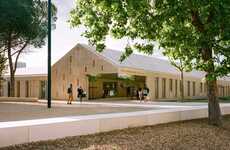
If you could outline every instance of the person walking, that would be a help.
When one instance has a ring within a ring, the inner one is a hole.
[[[138,95],[140,102],[141,102],[143,98],[143,92],[141,88],[140,87],[138,91]]]
[[[73,88],[71,83],[67,90],[68,95],[68,99],[67,104],[72,104],[73,98]]]
[[[77,97],[78,97],[80,102],[82,102],[82,99],[84,91],[83,90],[81,86],[79,86],[77,90],[78,94],[77,92]]]
[[[148,98],[149,92],[149,88],[148,88],[145,86],[143,90],[143,96],[145,103],[148,99],[149,101],[149,96]]]

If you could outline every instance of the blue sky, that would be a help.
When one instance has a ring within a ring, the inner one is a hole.
[[[52,63],[54,63],[59,59],[73,47],[78,43],[87,43],[87,39],[81,36],[81,35],[84,31],[86,29],[82,26],[78,28],[71,29],[69,23],[67,22],[69,18],[69,13],[72,8],[74,8],[74,0],[53,0],[53,2],[57,7],[58,11],[57,15],[58,19],[56,23],[56,28],[52,33]],[[39,49],[35,49],[31,47],[29,48],[30,52],[24,54],[20,57],[20,61],[26,62],[28,67],[46,67],[47,63],[47,47],[46,45]],[[107,47],[118,50],[123,50],[126,44],[127,40],[123,39],[124,40],[116,40],[112,38],[108,37],[107,41],[106,42]],[[161,53],[156,53],[155,56],[161,57]]]

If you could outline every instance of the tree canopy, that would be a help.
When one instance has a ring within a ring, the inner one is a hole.
[[[11,81],[11,96],[14,96],[14,75],[16,71],[17,67],[17,63],[20,55],[25,51],[27,46],[32,46],[36,48],[40,48],[41,46],[45,45],[46,37],[48,34],[48,2],[41,0],[25,0],[21,1],[17,0],[1,0],[0,3],[0,53],[6,56],[6,60],[8,60],[8,64],[10,69]],[[53,23],[57,20],[56,15],[57,9],[53,4],[51,8],[52,10],[52,17]]]
[[[117,0],[110,1],[106,0],[76,0],[76,6],[71,12],[71,17],[70,21],[73,26],[84,25],[86,29],[84,36],[88,38],[90,43],[96,46],[98,51],[104,50],[105,46],[106,35],[110,35],[115,38],[120,39],[124,37],[129,38],[135,42],[131,45],[127,45],[125,52],[122,56],[121,60],[122,60],[129,56],[135,49],[148,54],[152,54],[155,41],[159,42],[161,48],[170,51],[168,54],[177,54],[179,50],[182,55],[178,55],[180,59],[187,58],[191,60],[189,65],[194,69],[205,71],[208,87],[208,91],[207,95],[209,100],[209,120],[211,124],[220,125],[221,121],[219,104],[217,100],[217,78],[223,76],[228,75],[230,71],[230,0],[214,0],[210,1],[196,0]],[[145,41],[141,43],[135,40],[137,39]]]
[[[48,24],[47,7],[48,3],[46,1],[38,0],[25,0],[21,1],[15,0],[9,0],[5,1],[0,1],[0,47],[2,50],[7,49],[7,42],[9,39],[9,35],[11,35],[12,43],[11,47],[12,49],[16,49],[22,47],[26,44],[28,45],[32,45],[35,47],[40,47],[45,44],[45,37],[47,36],[48,30],[47,24]],[[56,22],[56,8],[53,4],[52,7],[53,16],[52,20]]]
[[[213,60],[215,64],[215,71],[209,76],[223,76],[228,74],[230,69],[229,62],[230,64],[230,50],[229,46],[230,32],[230,2],[226,0],[201,1],[197,0],[189,1],[191,0],[141,0],[137,1],[129,0],[117,0],[113,1],[101,0],[77,0],[75,9],[72,10],[71,15],[71,23],[73,27],[82,24],[87,28],[84,36],[88,38],[91,43],[96,46],[99,51],[104,49],[106,36],[111,35],[118,39],[125,37],[131,38],[132,40],[139,39],[145,40],[145,43],[136,43],[126,48],[125,56],[129,56],[134,49],[151,54],[153,51],[153,41],[158,41],[163,49],[174,49],[171,51],[177,51],[179,48],[185,56],[192,58],[192,63],[194,68],[205,71],[209,66],[209,62],[202,57],[202,51],[206,48],[212,49],[213,55]]]

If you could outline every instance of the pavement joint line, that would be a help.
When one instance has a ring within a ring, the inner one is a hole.
[[[116,106],[131,107],[135,107],[150,108],[187,108],[198,107],[201,105],[196,106],[192,105],[193,106],[179,105],[168,105],[152,104],[147,102],[143,104],[139,103],[140,104],[135,104],[119,103],[103,102],[88,102],[84,101],[86,102],[73,102],[73,104],[81,104],[96,105],[111,106]],[[63,104],[67,102],[61,101],[53,101],[53,103],[59,103]],[[43,103],[47,101],[44,100],[39,100],[39,102]]]

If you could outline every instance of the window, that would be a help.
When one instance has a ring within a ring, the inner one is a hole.
[[[48,98],[47,97],[47,92],[46,94],[47,90],[46,92],[47,86],[47,81],[43,80],[41,80],[40,83],[40,91],[39,98],[44,99]]]
[[[223,96],[225,96],[225,86],[223,86]]]
[[[158,99],[159,97],[159,80],[158,76],[155,80],[155,98]]]
[[[190,96],[190,81],[187,81],[187,95]]]
[[[208,84],[204,83],[204,92],[207,92],[207,85]]]
[[[227,96],[229,96],[229,87],[228,85],[226,91],[227,89]]]
[[[3,96],[3,92],[4,94],[3,89],[3,84],[4,83],[0,82],[0,96]]]
[[[181,92],[184,91],[184,84],[181,79],[180,82],[180,94],[183,94]]]
[[[20,97],[20,81],[17,81],[17,97]]]
[[[26,88],[25,86],[26,89],[25,90],[26,93],[25,94],[26,97],[29,97],[29,81],[26,81],[25,84]]]
[[[69,57],[70,65],[72,62],[72,56]]]
[[[101,71],[105,70],[104,69],[103,64],[101,67]]]
[[[230,86],[228,86],[228,97],[230,94]]]
[[[8,93],[7,94],[9,98],[10,96],[10,81],[8,81],[7,84],[7,91]]]
[[[176,79],[175,81],[175,97],[177,97],[178,85],[178,81]]]
[[[200,93],[203,93],[203,83],[201,81],[200,86]]]
[[[85,72],[87,72],[87,67],[85,65]]]
[[[65,80],[65,74],[63,74],[62,77],[63,80]]]
[[[72,72],[72,57],[71,55],[69,61],[70,61],[69,70],[70,75]]]
[[[196,94],[196,84],[197,83],[193,82],[193,96],[197,95]]]
[[[162,80],[162,98],[165,98],[166,96],[166,79],[164,77]]]
[[[77,86],[79,86],[79,79],[77,79]]]
[[[228,86],[228,96],[230,96],[230,86]]]
[[[95,60],[93,60],[93,67],[95,67]]]
[[[171,82],[169,82],[170,92],[174,91],[173,90],[173,80],[172,79],[168,80]]]

